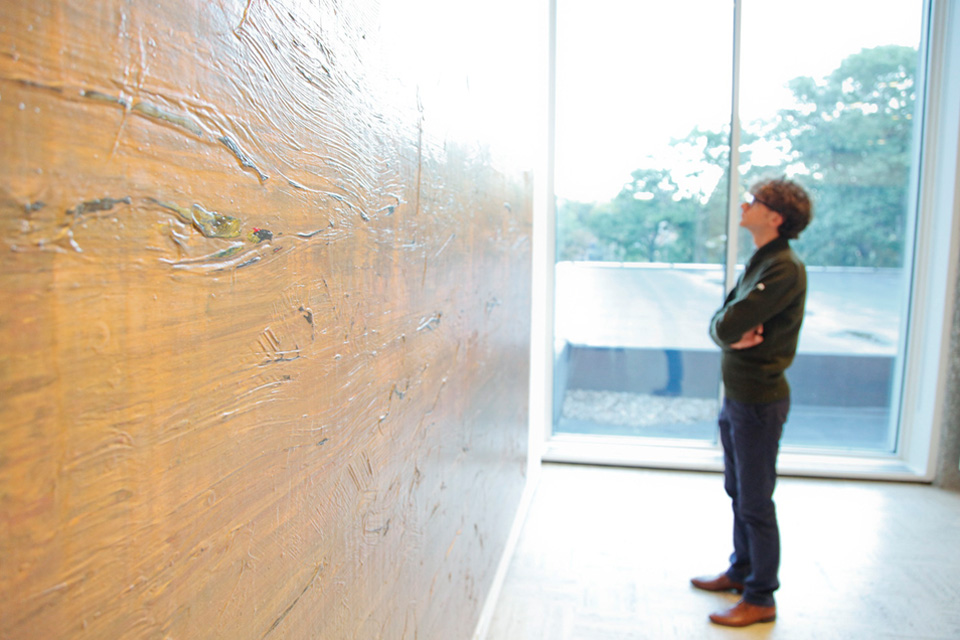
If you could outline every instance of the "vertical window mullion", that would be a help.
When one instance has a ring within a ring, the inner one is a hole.
[[[739,172],[740,158],[739,154],[741,133],[739,113],[741,32],[742,0],[734,0],[733,49],[732,72],[731,113],[730,146],[728,176],[728,207],[726,257],[724,278],[725,284],[724,292],[729,291],[735,283],[738,245],[739,215],[738,217],[740,178]]]

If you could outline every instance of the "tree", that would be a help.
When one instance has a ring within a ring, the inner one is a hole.
[[[631,181],[626,184],[612,202],[599,208],[593,220],[592,228],[597,237],[619,247],[624,261],[689,261],[690,245],[685,241],[693,216],[693,212],[688,198],[683,197],[677,184],[666,171],[657,169],[638,169],[631,174]]]
[[[673,140],[671,144],[688,162],[685,168],[651,168],[637,169],[615,198],[609,202],[593,206],[587,215],[581,215],[582,229],[594,238],[598,259],[624,261],[720,263],[725,257],[726,225],[728,204],[729,130],[712,131],[695,127],[685,138]],[[756,136],[748,132],[741,138],[748,144],[756,140]],[[747,148],[741,152],[741,159],[749,160],[751,151]],[[577,233],[567,233],[568,242],[572,242]],[[561,218],[562,223],[571,221],[568,214]]]
[[[845,59],[837,69],[820,84],[809,77],[796,78],[789,86],[797,102],[796,107],[780,111],[775,134],[789,143],[790,160],[811,177],[808,181],[815,207],[815,222],[796,244],[810,264],[849,266],[895,267],[901,266],[904,246],[906,199],[909,183],[917,51],[913,48],[891,45],[864,50]]]
[[[780,111],[773,122],[753,122],[742,131],[740,159],[741,183],[748,186],[761,177],[801,174],[814,202],[815,221],[795,244],[809,265],[897,267],[902,263],[910,170],[917,50],[891,45],[864,50],[843,60],[839,67],[822,81],[800,76],[788,83],[796,104]],[[695,128],[685,137],[670,144],[696,168],[686,172],[664,168],[639,168],[615,198],[603,204],[567,203],[559,208],[558,258],[626,261],[723,262],[725,249],[730,155],[728,128],[716,132]],[[776,144],[782,151],[782,163],[775,166],[754,165],[751,156],[753,144]],[[741,242],[741,258],[749,254],[753,247],[749,242]],[[714,182],[696,179],[710,172],[720,178]]]
[[[658,169],[638,169],[631,174],[631,179],[612,200],[598,205],[575,202],[562,203],[558,208],[558,258],[635,262],[691,262],[693,253],[690,241],[699,206],[690,194],[684,194],[668,172]]]
[[[574,201],[558,202],[557,209],[557,260],[562,261],[595,260],[601,260],[605,259],[597,238],[590,229],[587,222],[596,204]]]

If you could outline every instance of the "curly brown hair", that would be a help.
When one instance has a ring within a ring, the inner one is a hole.
[[[750,192],[770,209],[780,214],[783,220],[778,229],[779,236],[789,239],[796,239],[799,235],[809,224],[813,217],[811,201],[805,189],[797,183],[784,177],[760,181],[751,187]]]

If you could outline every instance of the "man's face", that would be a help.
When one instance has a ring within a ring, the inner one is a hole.
[[[782,217],[763,202],[751,194],[747,194],[745,200],[741,205],[741,215],[740,226],[752,232],[776,229],[782,221]]]

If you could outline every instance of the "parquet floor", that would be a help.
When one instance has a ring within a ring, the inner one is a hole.
[[[776,493],[781,528],[782,558],[777,622],[737,630],[711,625],[707,613],[733,604],[738,596],[700,592],[689,586],[689,577],[723,571],[729,553],[731,518],[720,475],[714,474],[549,464],[545,466],[494,613],[486,640],[597,640],[755,638],[778,640],[960,640],[960,495],[924,485],[781,478]]]

